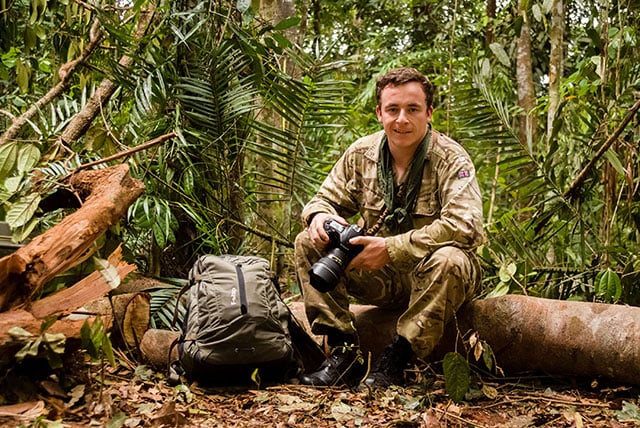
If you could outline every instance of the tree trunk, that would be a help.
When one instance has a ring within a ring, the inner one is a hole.
[[[550,43],[551,45],[549,63],[549,103],[547,119],[547,146],[549,147],[553,132],[553,125],[557,111],[561,102],[560,85],[563,72],[564,26],[564,4],[563,0],[553,0],[551,11]]]
[[[487,47],[493,42],[494,38],[494,21],[496,17],[496,0],[486,0],[485,11],[488,19],[488,23],[485,29],[485,43]]]
[[[536,103],[535,90],[533,80],[531,50],[530,28],[528,18],[527,8],[528,2],[524,0],[518,0],[518,12],[522,16],[523,20],[521,31],[517,41],[516,75],[518,100],[518,105],[522,110],[520,118],[520,138],[522,143],[527,145],[529,151],[533,152],[533,143],[536,139],[537,122],[533,113]]]
[[[279,179],[276,172],[278,168],[274,160],[250,153],[251,158],[247,157],[247,162],[253,162],[257,171],[264,179],[257,182],[257,193],[267,195],[258,205],[255,221],[255,227],[260,230],[273,231],[271,235],[279,235],[286,238],[291,227],[291,219],[296,217],[291,215],[281,215],[291,205],[292,193],[280,189],[280,185],[270,185],[269,183],[277,183]],[[260,16],[274,25],[285,19],[296,15],[296,3],[291,0],[260,0]],[[259,113],[259,120],[275,127],[287,128],[291,125],[272,109],[266,108]],[[256,251],[263,254],[273,254],[281,252],[276,250],[276,243],[273,239],[271,242],[265,240],[254,244]],[[294,43],[298,44],[303,42],[303,34],[294,26],[284,31],[284,35]],[[296,70],[293,66],[293,61],[288,61],[285,54],[282,59],[283,69],[289,76],[296,76],[300,74],[300,70]],[[273,260],[272,267],[276,274],[280,275],[284,264],[282,260]],[[274,150],[279,151],[283,150],[267,140],[259,139],[258,143],[266,147],[270,146]],[[274,219],[283,219],[284,223],[274,223]]]
[[[69,187],[84,203],[82,207],[49,230],[33,239],[30,243],[0,260],[0,311],[28,302],[37,290],[58,274],[73,266],[90,248],[96,239],[110,227],[118,222],[130,205],[144,190],[144,185],[138,180],[132,178],[128,173],[129,169],[125,163],[114,167],[98,170],[82,171],[71,176],[68,181]]]

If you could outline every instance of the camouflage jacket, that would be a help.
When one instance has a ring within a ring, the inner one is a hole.
[[[392,262],[400,269],[410,269],[419,261],[429,256],[437,249],[444,246],[453,246],[472,251],[483,242],[482,200],[475,174],[475,169],[466,151],[455,141],[432,129],[431,139],[427,151],[421,187],[412,217],[415,229],[392,237],[384,225],[375,235],[383,237]],[[384,201],[377,177],[377,167],[380,144],[385,131],[381,131],[359,139],[347,149],[335,165],[316,194],[303,209],[302,218],[307,225],[313,215],[320,212],[333,213],[347,219],[360,214],[359,224],[368,229],[377,222],[384,210]]]

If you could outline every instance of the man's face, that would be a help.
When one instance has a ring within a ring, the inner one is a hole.
[[[413,151],[425,136],[432,117],[433,108],[426,105],[426,95],[421,85],[417,82],[410,82],[405,84],[396,86],[389,85],[384,88],[380,95],[380,102],[376,109],[376,114],[386,133],[391,149]]]

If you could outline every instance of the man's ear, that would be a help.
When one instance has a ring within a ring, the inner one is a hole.
[[[382,123],[381,113],[381,109],[379,103],[377,106],[376,104],[376,109],[375,109],[377,117],[380,123]]]

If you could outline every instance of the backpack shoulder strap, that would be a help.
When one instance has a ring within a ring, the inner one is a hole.
[[[179,307],[179,303],[182,297],[186,291],[188,291],[193,284],[195,284],[196,280],[192,278],[190,278],[184,286],[183,286],[178,294],[176,299],[176,303],[174,308],[174,312],[171,324],[171,327],[175,327],[178,317]]]

